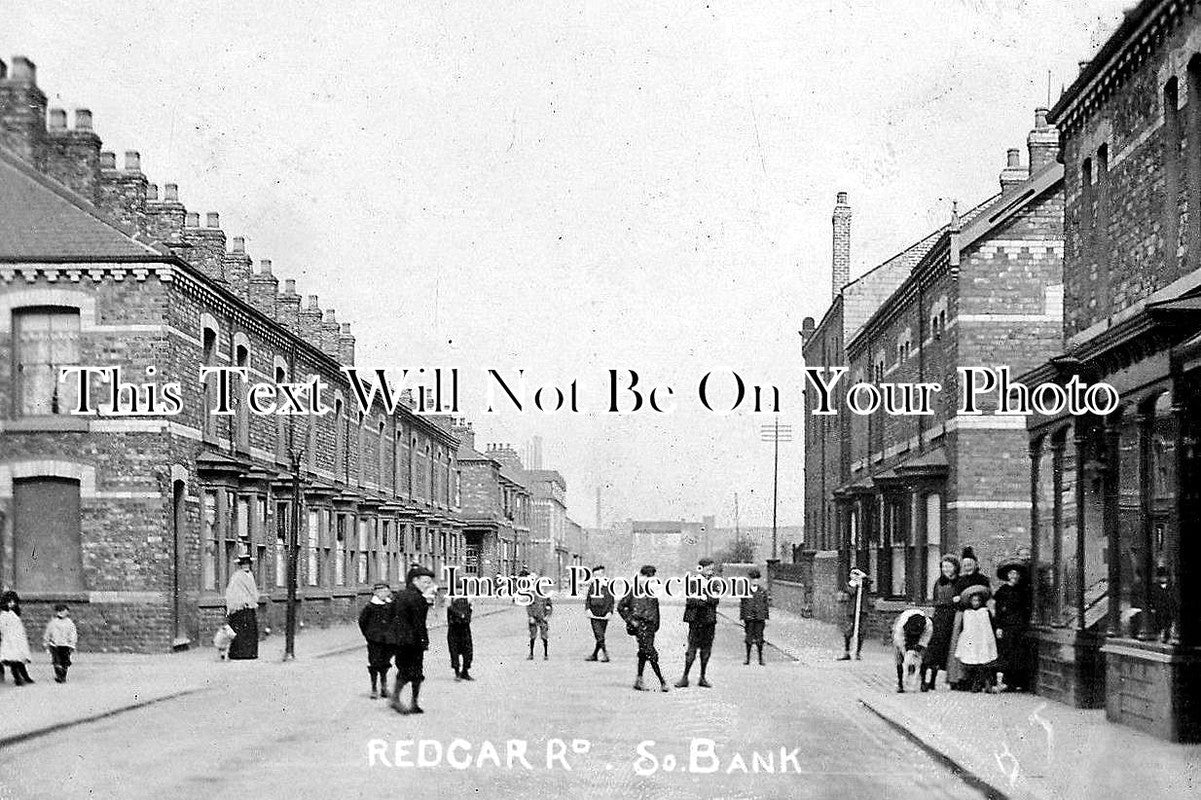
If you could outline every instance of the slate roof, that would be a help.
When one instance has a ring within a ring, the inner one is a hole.
[[[169,258],[151,246],[140,242],[105,218],[98,210],[66,188],[41,175],[15,157],[0,149],[0,260],[43,260],[118,261],[123,260],[146,261],[156,257]]]

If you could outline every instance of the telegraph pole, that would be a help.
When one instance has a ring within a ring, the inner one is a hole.
[[[773,469],[773,512],[771,556],[773,560],[778,559],[778,479],[779,445],[781,441],[788,442],[792,440],[792,427],[787,425],[781,426],[777,417],[772,425],[765,425],[761,427],[761,441],[773,441],[774,458]]]

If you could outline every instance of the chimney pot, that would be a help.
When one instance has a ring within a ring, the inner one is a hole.
[[[1020,167],[1020,150],[1016,148],[1011,148],[1007,150],[1007,168],[1016,168]]]
[[[147,185],[147,201],[157,201],[159,196],[159,188],[157,184],[151,183]]]
[[[115,153],[107,151],[100,152],[100,167],[103,169],[116,169],[116,164]]]
[[[343,335],[351,335],[351,323],[341,323],[340,334]]]
[[[206,227],[211,228],[220,228],[219,213],[217,212],[208,212],[206,216]]]
[[[1048,108],[1042,107],[1035,108],[1035,128],[1040,130],[1048,127],[1048,123],[1047,119],[1049,112]]]
[[[11,80],[18,80],[27,82],[32,84],[36,82],[36,65],[25,56],[15,56],[12,61],[12,66],[10,75]]]
[[[316,295],[309,295],[308,298],[308,309],[319,309],[319,297]]]
[[[848,195],[846,191],[841,191],[836,193],[836,204],[843,205],[847,204],[848,199]]]
[[[178,202],[178,185],[173,183],[169,183],[164,185],[164,201],[169,202]]]
[[[84,108],[77,108],[74,113],[75,129],[82,131],[91,131],[93,127],[93,119],[91,110]]]
[[[185,227],[192,228],[196,228],[200,227],[199,212],[186,212],[185,217]]]
[[[326,309],[324,313],[324,317],[323,321],[326,323],[336,323],[336,314],[334,309]]]
[[[284,294],[289,295],[295,295],[296,282],[295,279],[285,279],[285,285]]]
[[[232,239],[231,252],[238,254],[245,254],[245,242],[244,237],[239,236]]]
[[[65,109],[59,108],[50,108],[49,115],[48,127],[55,130],[67,128],[67,115]]]
[[[125,169],[127,171],[140,171],[140,154],[136,151],[125,151],[124,157]]]
[[[260,268],[258,272],[262,275],[271,275],[272,271],[272,261],[269,259],[261,259],[259,263]]]

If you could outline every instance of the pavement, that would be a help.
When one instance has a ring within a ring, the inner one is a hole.
[[[54,684],[44,655],[31,670],[38,684],[22,688],[0,683],[0,799],[73,797],[172,798],[380,796],[415,790],[445,796],[613,795],[650,798],[943,797],[1047,798],[1196,797],[1201,769],[1201,747],[1172,745],[1105,721],[1103,711],[1079,711],[1029,695],[977,695],[946,691],[896,694],[891,652],[877,642],[865,642],[862,661],[836,662],[842,642],[834,627],[775,608],[767,628],[767,664],[744,666],[741,626],[725,617],[719,627],[709,676],[715,687],[633,692],[634,646],[618,621],[609,628],[611,664],[584,663],[591,637],[583,610],[564,600],[552,617],[550,660],[527,660],[525,614],[509,604],[476,604],[474,682],[456,682],[449,669],[445,637],[432,631],[420,717],[396,715],[383,701],[369,699],[361,638],[355,626],[303,631],[297,638],[297,660],[284,663],[282,636],[263,641],[258,662],[218,662],[211,648],[167,655],[80,654],[67,685]],[[680,607],[664,603],[658,646],[668,682],[680,677],[685,639]]]
[[[260,642],[258,661],[220,661],[213,647],[202,647],[171,654],[76,653],[65,684],[55,684],[49,654],[36,649],[29,669],[34,685],[16,688],[10,675],[0,686],[0,747],[203,691],[220,688],[234,681],[248,680],[262,671],[264,665],[282,665],[285,645],[283,634],[272,635]],[[296,661],[302,662],[363,649],[363,638],[355,625],[326,628],[303,628],[298,631],[295,644]],[[493,606],[477,603],[477,616],[509,608],[509,604]],[[431,627],[442,627],[431,612]]]
[[[720,623],[709,672],[713,687],[634,692],[634,643],[619,623],[609,626],[612,663],[585,663],[592,636],[584,610],[558,602],[551,623],[550,660],[528,660],[526,614],[511,606],[484,617],[476,608],[474,682],[457,682],[450,671],[445,636],[432,635],[422,696],[423,715],[398,715],[383,701],[370,699],[362,647],[337,653],[357,631],[306,632],[296,660],[285,664],[271,658],[238,664],[207,662],[211,688],[0,747],[0,800],[85,797],[156,798],[370,798],[390,796],[489,797],[614,796],[660,800],[703,798],[978,798],[982,794],[848,696],[807,679],[803,664],[769,648],[767,665],[744,665],[741,629],[729,621]],[[685,631],[679,606],[664,605],[664,623],[657,642],[667,679],[674,682],[682,671]],[[49,699],[58,687],[32,687]],[[318,637],[331,653],[318,658]],[[91,677],[81,670],[79,686],[91,685]]]
[[[1104,710],[1080,710],[1030,694],[976,694],[950,691],[941,676],[935,692],[897,694],[892,650],[876,641],[864,642],[861,661],[837,662],[843,641],[835,626],[774,608],[765,633],[769,643],[806,666],[805,675],[832,683],[849,683],[864,706],[968,780],[977,782],[986,795],[1043,800],[1086,800],[1135,797],[1194,798],[1201,796],[1201,745],[1176,745],[1106,721]]]

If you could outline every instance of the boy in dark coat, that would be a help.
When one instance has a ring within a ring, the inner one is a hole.
[[[717,620],[717,607],[720,599],[704,589],[705,597],[687,597],[683,619],[688,625],[688,640],[683,677],[674,685],[679,688],[689,687],[689,672],[698,653],[700,654],[700,678],[697,685],[704,688],[711,688],[706,674],[712,648]],[[703,580],[710,578],[714,573],[713,559],[705,557],[698,561],[699,573]]]
[[[617,611],[626,624],[628,634],[635,636],[638,645],[637,656],[638,660],[637,675],[633,689],[644,692],[643,675],[645,665],[649,662],[660,683],[662,692],[670,691],[660,669],[657,649],[655,647],[655,636],[660,624],[660,615],[658,598],[637,592],[630,592],[625,594],[617,605]],[[655,576],[656,568],[650,565],[644,565],[639,574],[643,579]]]
[[[404,589],[396,595],[392,603],[392,625],[396,643],[395,656],[397,675],[391,706],[400,713],[424,713],[419,704],[420,687],[424,679],[423,672],[424,653],[429,644],[427,622],[427,616],[430,603],[426,596],[434,586],[434,573],[424,566],[414,565],[408,572]],[[401,690],[405,684],[412,684],[410,704],[406,707],[400,702]]]
[[[466,596],[457,596],[450,601],[447,608],[447,639],[451,662],[457,681],[471,681],[475,679],[469,673],[473,658],[473,646],[471,628],[472,605]]]
[[[756,567],[747,573],[751,583],[751,595],[740,600],[740,619],[744,622],[746,653],[744,665],[749,665],[752,645],[756,646],[759,665],[764,665],[763,652],[765,623],[769,616],[770,599],[767,590],[760,584],[761,572]]]
[[[387,697],[387,675],[395,648],[395,642],[391,622],[391,590],[387,583],[380,582],[373,585],[373,595],[361,611],[359,617],[359,627],[366,640],[367,646],[368,669],[371,682],[371,698]]]
[[[551,598],[543,596],[535,591],[527,608],[529,635],[529,651],[527,660],[534,660],[535,639],[541,637],[544,660],[549,660],[548,643],[549,621],[553,611],[553,606]],[[536,585],[539,576],[535,573],[526,573]]]
[[[609,618],[614,611],[615,601],[604,575],[604,565],[597,565],[593,571],[593,577],[587,591],[585,604],[588,611],[595,644],[593,653],[585,661],[597,661],[599,654],[601,662],[610,662],[605,640]]]

